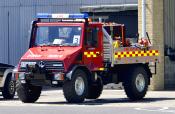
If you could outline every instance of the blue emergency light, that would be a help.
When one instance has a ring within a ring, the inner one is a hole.
[[[37,16],[37,18],[45,19],[49,18],[47,19],[51,18],[56,19],[88,19],[88,15],[89,14],[85,13],[80,14],[82,13],[78,14],[57,14],[43,13],[38,13]]]

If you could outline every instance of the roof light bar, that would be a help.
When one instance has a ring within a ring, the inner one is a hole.
[[[81,14],[57,14],[43,13],[38,13],[37,16],[37,18],[45,19],[49,18],[58,19],[88,19],[88,14],[84,13],[84,14],[79,13]]]

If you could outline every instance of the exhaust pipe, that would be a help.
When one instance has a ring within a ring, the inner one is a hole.
[[[148,34],[146,31],[146,0],[142,0],[142,34],[141,39],[137,42],[140,44],[144,47],[148,47],[151,46],[151,42]]]
[[[146,0],[142,0],[142,38],[146,38],[147,37],[146,34]]]

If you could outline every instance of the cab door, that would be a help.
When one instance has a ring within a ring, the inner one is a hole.
[[[86,28],[85,33],[84,47],[83,45],[84,49],[83,56],[84,61],[83,59],[85,65],[92,71],[97,71],[103,68],[103,53],[102,49],[103,50],[102,44],[103,40],[102,42],[103,35],[102,30],[102,25],[90,25]]]

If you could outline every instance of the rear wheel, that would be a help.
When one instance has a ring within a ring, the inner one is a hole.
[[[16,89],[15,88],[15,81],[12,80],[12,74],[8,74],[6,79],[5,82],[4,86],[2,90],[2,94],[4,99],[13,99],[15,94]]]
[[[128,74],[124,81],[124,85],[123,83],[125,91],[125,92],[129,99],[130,98],[132,100],[141,100],[146,94],[148,89],[148,85],[149,77],[145,69],[143,68],[145,67],[140,67],[142,66],[134,68],[128,73]]]
[[[87,77],[86,73],[82,70],[79,69],[74,72],[71,80],[66,80],[63,85],[63,90],[64,96],[69,103],[80,103],[84,101],[86,94],[87,96],[88,86]]]
[[[86,98],[89,99],[98,99],[96,98],[100,97],[101,94],[103,89],[103,83],[101,77],[98,77],[97,81],[91,85],[89,85],[89,87],[88,91],[89,89],[88,94]]]
[[[39,98],[41,93],[42,87],[38,86],[35,86],[27,84],[23,84],[19,81],[17,81],[17,87],[16,85],[17,93],[17,94],[20,100],[25,103],[33,103],[39,99],[37,98]]]

